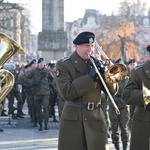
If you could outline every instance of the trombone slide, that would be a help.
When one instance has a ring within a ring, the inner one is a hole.
[[[118,114],[119,116],[120,112],[115,102],[114,101],[114,100],[105,82],[98,69],[94,61],[89,54],[87,55],[89,56],[91,63],[92,61],[93,67],[94,65],[95,70],[99,77],[108,95],[114,107],[117,114]]]

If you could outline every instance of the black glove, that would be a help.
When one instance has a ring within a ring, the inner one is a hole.
[[[90,67],[89,72],[90,77],[94,80],[96,79],[97,75],[97,74],[94,67]]]
[[[121,98],[117,97],[115,97],[114,100],[116,103],[117,104],[125,104],[125,103]]]
[[[93,59],[96,66],[101,74],[104,74],[105,73],[104,68],[102,64],[102,62],[99,62],[101,61],[93,57],[91,58]]]

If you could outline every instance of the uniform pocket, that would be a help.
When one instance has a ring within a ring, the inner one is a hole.
[[[78,120],[77,111],[77,107],[71,106],[67,106],[65,105],[63,109],[63,110],[62,114],[61,119],[66,120],[73,120],[71,121],[75,120]]]

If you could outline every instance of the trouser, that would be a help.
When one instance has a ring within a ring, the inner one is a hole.
[[[29,114],[32,119],[37,118],[35,117],[36,115],[34,111],[35,107],[34,102],[34,95],[32,94],[33,95],[28,95],[27,97],[28,111]]]
[[[119,134],[119,128],[120,126],[121,134],[121,140],[124,141],[128,141],[129,139],[128,127],[129,117],[129,112],[127,108],[124,108],[120,109],[120,115],[117,115],[114,108],[110,107],[109,110],[110,119],[111,123],[112,135],[112,142],[114,143],[118,142],[120,137]]]
[[[8,104],[9,112],[7,113],[12,114],[13,114],[14,109],[14,105],[13,107],[14,104],[14,101],[16,97],[17,103],[17,113],[18,115],[22,115],[22,110],[23,106],[22,97],[20,92],[13,92],[9,94],[8,93],[7,99],[8,97]]]
[[[38,123],[41,123],[43,120],[44,118],[44,121],[48,121],[49,117],[49,95],[34,95],[34,101],[36,112],[36,116]]]

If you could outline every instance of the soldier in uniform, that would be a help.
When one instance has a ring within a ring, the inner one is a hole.
[[[36,112],[36,108],[34,102],[34,91],[32,89],[32,85],[28,88],[27,89],[28,97],[28,101],[29,113],[31,118],[31,122],[35,122],[34,123],[33,127],[37,127],[37,121]],[[31,70],[32,70],[36,69],[37,65],[37,61],[34,59],[29,63]],[[33,80],[34,82],[34,79]]]
[[[27,74],[28,70],[35,69],[37,65],[37,63],[35,59],[34,58],[31,62],[24,66],[23,71],[23,75],[26,71]],[[22,86],[22,93],[23,103],[25,103],[27,96],[27,94],[26,89],[27,91],[26,87]]]
[[[107,126],[105,120],[104,114],[101,108],[101,93],[102,87],[101,83],[97,78],[98,76],[89,58],[89,54],[93,54],[94,49],[95,45],[94,46],[95,35],[91,32],[82,32],[75,38],[73,42],[76,49],[74,53],[71,56],[65,57],[59,60],[56,65],[56,83],[58,91],[60,96],[65,102],[60,120],[59,140],[58,145],[58,150],[101,150],[107,150],[109,146],[108,147]],[[114,83],[115,84],[107,85],[112,95],[116,93],[118,89],[118,84]],[[92,57],[96,65],[100,67],[100,73],[104,73],[104,70],[100,66],[100,61]]]
[[[50,72],[53,78],[52,85],[50,91],[50,102],[49,100],[50,104],[50,114],[53,118],[53,122],[58,122],[56,118],[55,109],[55,105],[58,104],[58,95],[56,85],[55,75],[56,73],[56,68],[55,63],[48,63],[47,68]]]
[[[37,66],[37,68],[32,70],[26,75],[27,77],[31,82],[32,86],[32,90],[34,93],[34,103],[36,111],[36,116],[38,123],[40,126],[39,131],[42,131],[43,129],[43,119],[44,121],[44,129],[46,130],[50,129],[48,128],[49,110],[49,101],[50,91],[50,87],[52,83],[53,78],[48,70],[48,69],[45,68],[45,63],[43,58],[39,58]]]
[[[127,105],[125,103],[121,97],[121,96],[123,89],[127,82],[129,77],[127,75],[126,77],[122,79],[122,80],[118,82],[119,86],[119,88],[118,93],[114,96],[114,100],[119,109],[120,113],[119,115],[117,114],[111,102],[109,100],[109,114],[111,125],[112,135],[111,133],[112,142],[114,145],[116,150],[120,150],[119,142],[121,137],[122,144],[123,146],[123,150],[127,150],[127,147],[129,139],[128,123],[129,121],[129,109]],[[122,63],[122,61],[120,60],[118,60],[114,63]]]
[[[32,121],[33,123],[33,119],[32,110],[33,109],[32,106],[33,108],[32,104],[34,100],[33,97],[33,92],[32,92],[30,84],[31,84],[30,81],[26,76],[27,75],[30,70],[31,72],[32,67],[31,69],[31,66],[33,64],[29,63],[28,64],[24,66],[23,72],[19,75],[18,82],[18,83],[22,85],[23,89],[23,90],[25,93],[21,95],[26,96],[28,109],[28,114],[29,114]]]
[[[21,118],[25,118],[22,116],[23,102],[22,97],[18,84],[18,75],[16,71],[16,67],[15,64],[10,64],[10,68],[12,69],[8,70],[13,74],[15,78],[15,82],[13,87],[7,96],[8,100],[8,107],[9,109],[8,114],[12,114],[12,119],[17,119],[17,117]],[[16,97],[17,103],[17,116],[15,116],[14,111],[14,101]]]
[[[133,119],[131,131],[130,150],[149,150],[150,146],[150,98],[149,100],[150,94],[150,83],[150,55],[149,58],[143,65],[141,65],[134,70],[133,70],[128,82],[123,91],[122,96],[122,97],[126,103],[126,104],[131,105],[135,105],[136,107],[133,115]],[[150,44],[147,48],[147,52],[148,50],[150,53]],[[144,93],[144,89],[146,88],[148,92],[145,92],[145,95]]]
[[[136,67],[136,63],[135,59],[132,59],[128,61],[127,64],[129,72],[128,76],[130,76],[132,72],[135,68]],[[130,131],[131,130],[132,122],[132,120],[135,108],[135,105],[130,105],[129,107],[130,113],[129,126]]]

